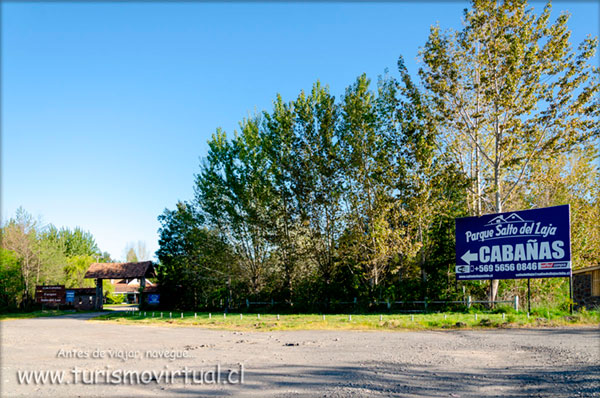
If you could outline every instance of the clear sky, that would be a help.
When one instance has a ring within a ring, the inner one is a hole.
[[[462,11],[469,4],[458,2],[338,3],[78,3],[2,3],[2,159],[2,220],[12,217],[19,205],[46,223],[73,228],[77,225],[92,233],[101,249],[122,260],[126,243],[143,240],[153,253],[157,248],[158,215],[166,208],[173,208],[176,201],[193,198],[193,177],[207,151],[206,141],[219,125],[231,135],[241,119],[263,109],[269,109],[277,92],[290,101],[319,78],[337,97],[362,72],[374,80],[388,68],[393,74],[399,54],[404,56],[413,75],[416,70],[418,48],[424,44],[430,26],[438,21],[442,28],[460,28]],[[554,2],[553,18],[563,9],[571,12],[572,43],[578,43],[588,34],[598,35],[599,5],[594,1],[577,3]],[[544,3],[534,2],[535,10],[541,10]]]

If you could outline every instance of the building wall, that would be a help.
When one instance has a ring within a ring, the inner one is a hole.
[[[594,271],[583,273],[573,275],[573,299],[575,303],[575,308],[585,307],[585,308],[590,309],[596,307],[600,307],[600,283],[600,276],[593,274],[599,272],[598,270]]]
[[[73,304],[74,308],[82,310],[90,310],[94,309],[95,294],[93,295],[88,294],[82,295],[75,294],[74,300]],[[91,295],[92,299],[90,301],[90,297]]]

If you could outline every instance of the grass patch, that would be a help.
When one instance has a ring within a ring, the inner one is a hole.
[[[104,321],[130,324],[164,326],[195,326],[212,329],[246,331],[307,330],[427,330],[473,328],[489,328],[510,327],[515,328],[542,327],[589,326],[600,324],[600,311],[588,311],[570,315],[563,313],[556,315],[550,313],[548,318],[514,312],[508,314],[498,313],[438,313],[409,315],[405,314],[355,314],[351,316],[342,314],[328,314],[324,316],[320,314],[287,314],[283,315],[269,314],[230,313],[225,316],[221,313],[203,313],[184,312],[182,317],[180,312],[165,312],[153,311],[137,311],[133,313],[112,312],[96,317],[93,321]]]

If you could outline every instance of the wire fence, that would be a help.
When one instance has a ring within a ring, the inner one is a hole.
[[[515,296],[510,300],[473,300],[470,295],[463,300],[408,300],[396,301],[392,300],[378,301],[362,301],[355,298],[351,301],[333,300],[326,302],[317,301],[310,303],[272,300],[264,301],[253,301],[249,299],[227,301],[223,299],[211,302],[193,309],[195,311],[251,312],[261,311],[265,313],[306,313],[310,312],[329,313],[422,313],[445,312],[461,312],[473,309],[485,311],[511,308],[519,312],[519,296]],[[153,306],[146,304],[143,308],[160,308],[169,310],[168,306]]]
[[[327,303],[313,303],[313,306],[327,309],[327,312],[333,312],[337,311],[348,312],[357,312],[367,310],[370,312],[384,311],[406,313],[421,313],[447,311],[462,311],[471,309],[473,307],[480,309],[492,309],[500,305],[512,307],[515,311],[519,311],[519,297],[515,296],[510,300],[472,300],[471,295],[462,300],[458,301],[444,300],[427,300],[397,301],[385,300],[387,301],[360,302],[356,298],[352,301],[337,301],[333,300]],[[247,299],[242,303],[237,303],[231,307],[240,310],[262,309],[265,310],[281,309],[286,307],[293,308],[295,303],[271,300],[272,301],[251,301]]]

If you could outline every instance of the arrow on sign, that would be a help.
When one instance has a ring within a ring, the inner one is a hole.
[[[478,254],[476,253],[471,253],[469,249],[461,258],[464,261],[468,264],[470,265],[471,260],[472,261],[476,261],[478,258]]]

